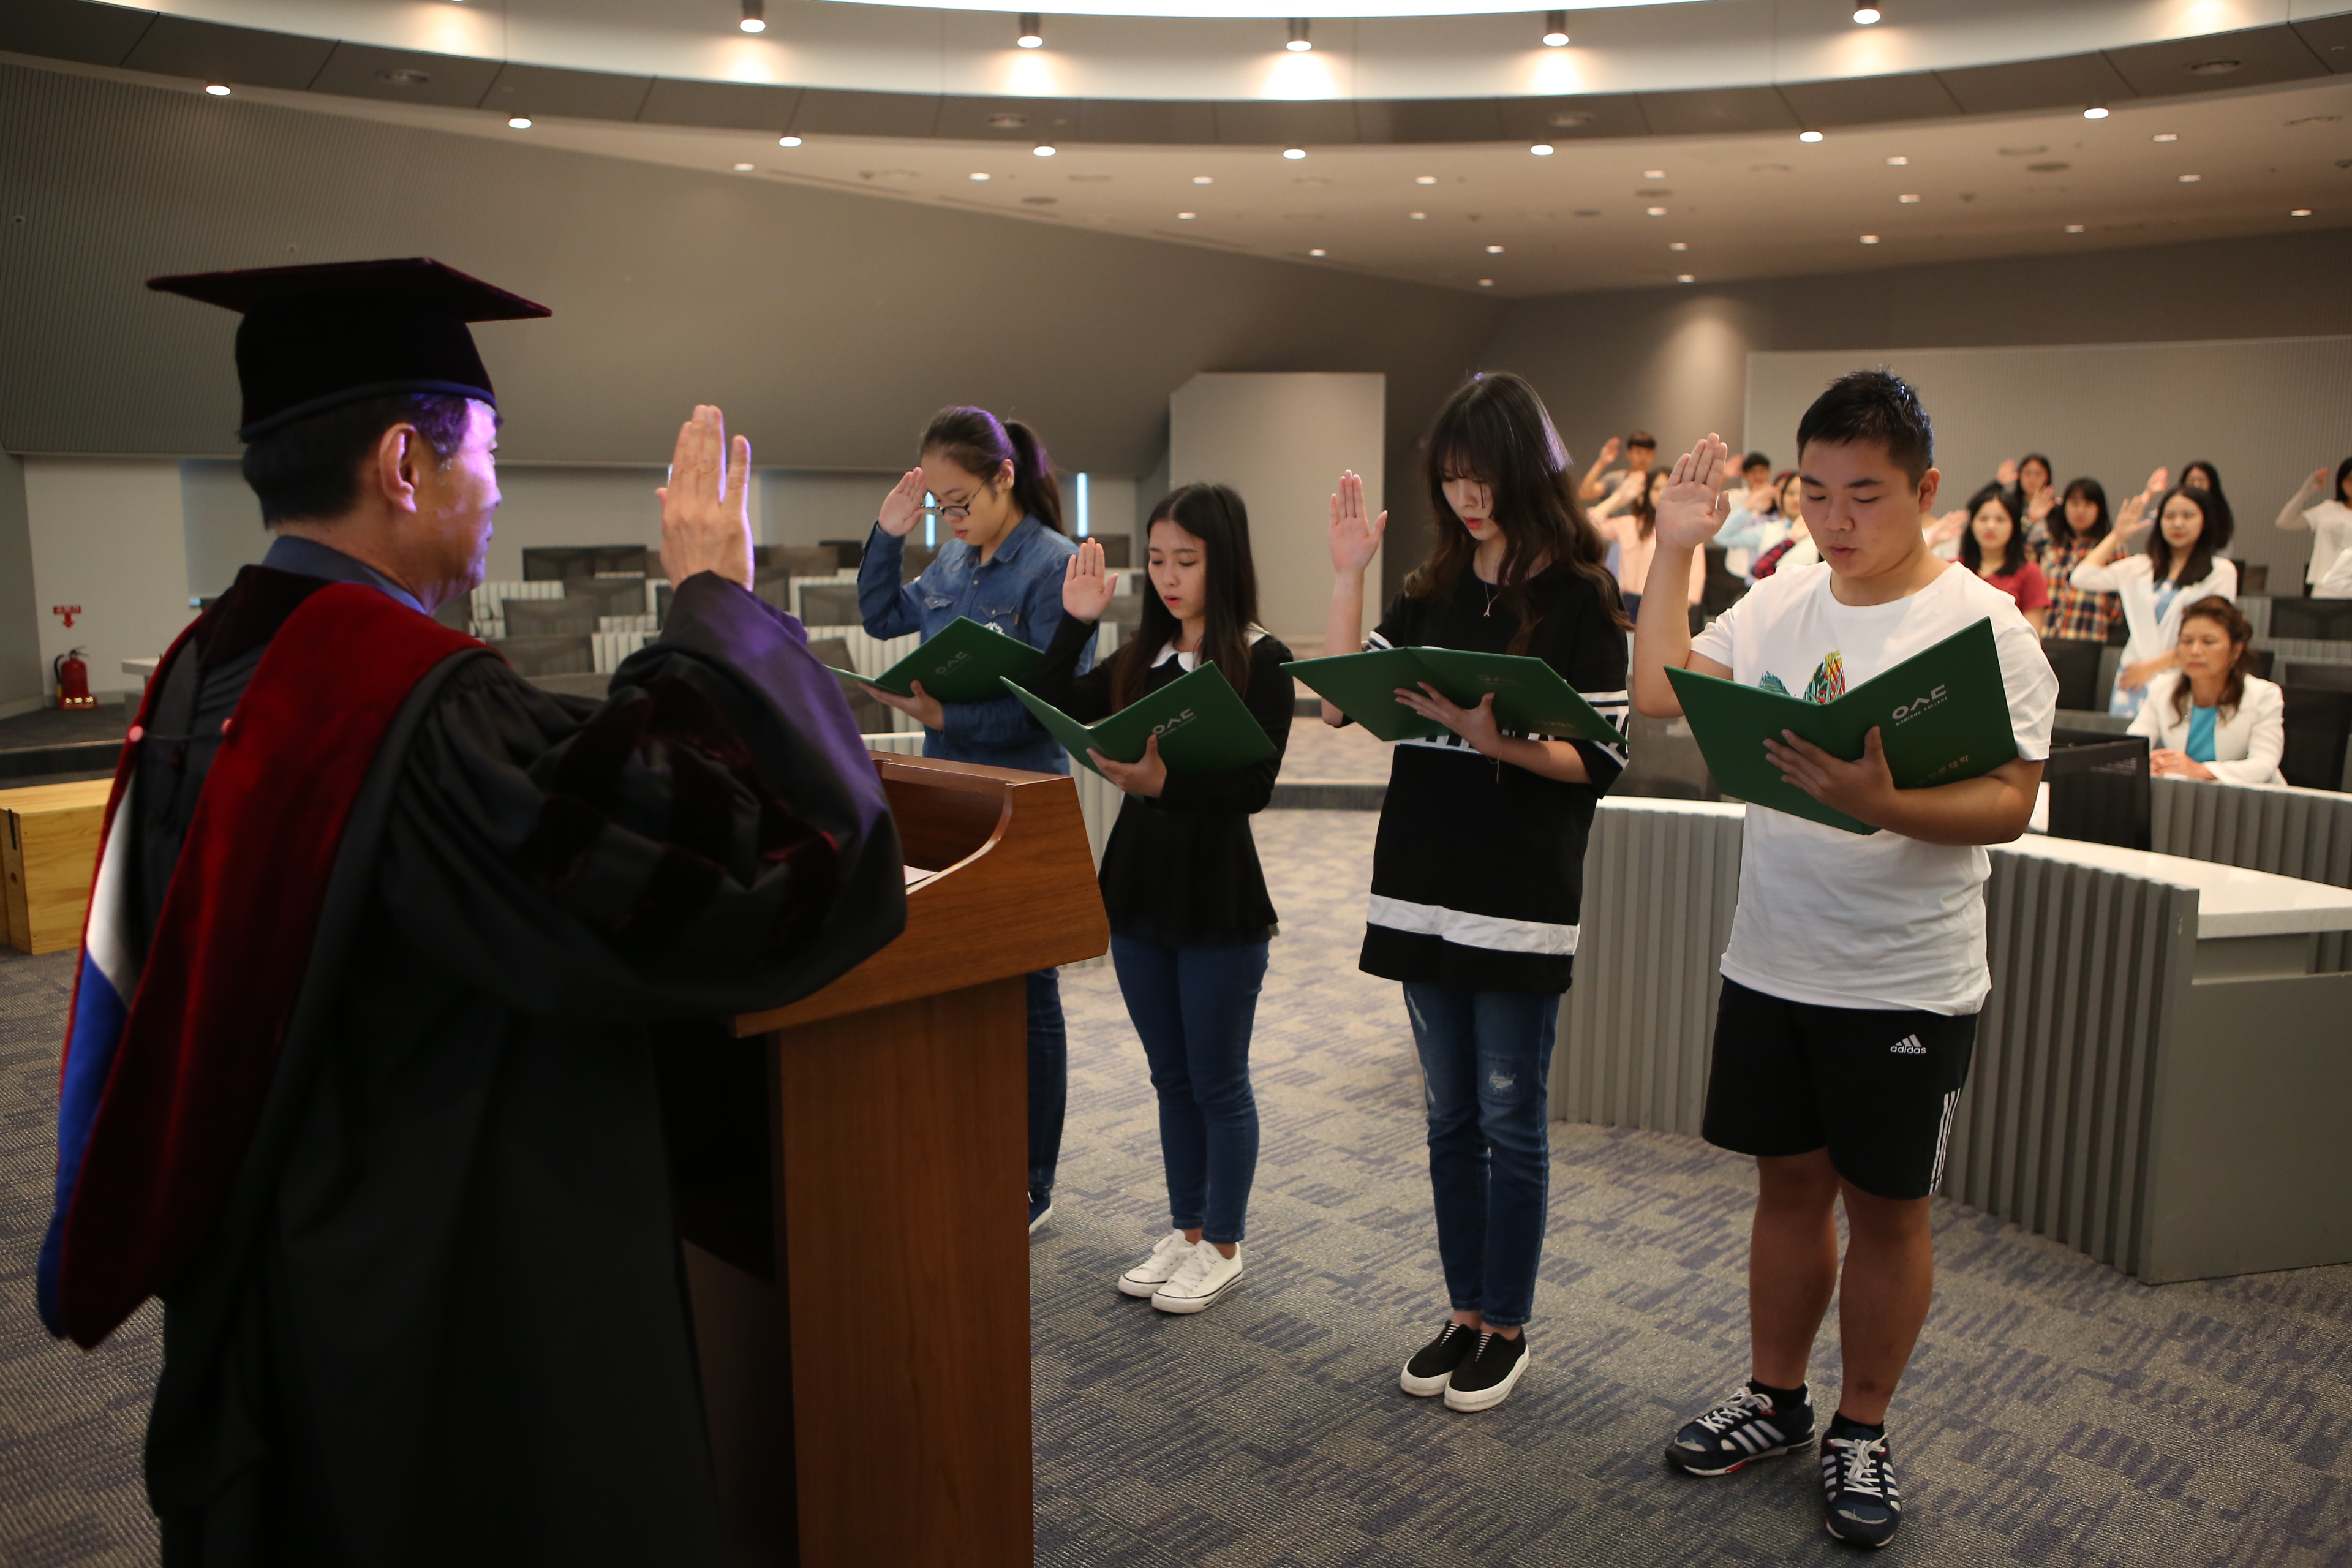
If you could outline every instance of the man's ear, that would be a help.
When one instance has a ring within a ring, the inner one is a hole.
[[[410,424],[394,424],[382,434],[370,460],[368,473],[369,487],[395,510],[412,513],[417,510],[416,489],[416,468],[421,459],[423,445],[419,432]]]
[[[1922,515],[1932,515],[1934,503],[1939,489],[1941,475],[1939,469],[1931,467],[1922,477],[1918,488],[1918,506]]]

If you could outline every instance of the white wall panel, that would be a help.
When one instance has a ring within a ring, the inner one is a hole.
[[[1354,469],[1364,480],[1368,510],[1377,515],[1383,501],[1385,377],[1380,374],[1210,374],[1193,376],[1171,397],[1170,483],[1222,482],[1238,490],[1248,509],[1260,590],[1261,619],[1268,629],[1301,653],[1320,649],[1332,583],[1328,538],[1328,499],[1342,470]],[[1367,574],[1366,625],[1378,618],[1381,569],[1377,558]]]
[[[243,565],[258,562],[272,539],[262,522],[258,500],[244,481],[240,463],[235,459],[189,458],[180,464],[183,532],[189,597],[216,597],[229,586]]]
[[[661,514],[655,490],[665,482],[666,467],[530,466],[501,464],[498,476],[502,497],[488,555],[488,577],[494,580],[521,579],[523,548],[635,543],[659,548]]]
[[[121,691],[135,683],[120,669],[125,658],[157,657],[193,616],[188,599],[180,469],[177,460],[26,458],[24,469],[42,667],[46,673],[55,657],[77,647],[86,648],[93,691]],[[64,604],[82,606],[70,630],[51,608]]]
[[[2272,567],[2271,592],[2294,594],[2309,553],[2311,534],[2274,529],[2275,513],[2314,468],[2335,465],[2352,447],[2352,336],[2126,344],[1755,353],[1748,356],[1746,440],[1792,456],[1796,424],[1810,402],[1835,376],[1853,369],[1885,365],[1916,385],[1935,424],[1946,507],[1961,504],[2005,458],[2037,449],[2052,456],[2060,485],[2084,474],[2101,479],[2115,502],[2135,495],[2154,468],[2205,459],[2217,466],[2238,523],[2232,556]]]

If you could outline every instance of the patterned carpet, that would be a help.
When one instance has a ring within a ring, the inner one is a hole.
[[[1525,1382],[1497,1411],[1465,1417],[1397,1393],[1396,1366],[1442,1315],[1412,1058],[1395,990],[1354,972],[1373,818],[1361,813],[1280,812],[1259,818],[1259,840],[1284,919],[1254,1050],[1265,1133],[1244,1286],[1207,1314],[1171,1319],[1110,1288],[1164,1225],[1154,1113],[1139,1053],[1107,967],[1065,976],[1073,1035],[1072,1111],[1056,1216],[1033,1244],[1038,1563],[1075,1568],[1185,1562],[1226,1568],[1833,1563],[1852,1560],[1823,1535],[1810,1458],[1702,1483],[1666,1474],[1657,1454],[1674,1424],[1736,1383],[1745,1366],[1743,1261],[1752,1178],[1745,1163],[1685,1139],[1555,1123],[1552,1226]],[[1937,1303],[1892,1426],[1912,1517],[1882,1561],[1916,1564],[2352,1564],[2352,1266],[2150,1289],[1970,1210],[1939,1203]],[[51,1345],[31,1318],[30,1260],[45,1210],[54,1054],[71,963],[0,952],[0,1563],[15,1567],[152,1563],[155,1546],[138,1489],[138,1447],[158,1344],[152,1310],[91,1358]],[[1835,1380],[1834,1332],[1825,1336],[1817,1387]]]

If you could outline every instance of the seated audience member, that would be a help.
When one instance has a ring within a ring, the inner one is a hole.
[[[2138,712],[2149,679],[2177,664],[2180,623],[2186,606],[2211,595],[2234,601],[2238,585],[2235,565],[2220,555],[2232,534],[2226,505],[2206,489],[2184,484],[2165,492],[2145,553],[2113,561],[2117,550],[2146,530],[2113,529],[2074,569],[2069,580],[2075,588],[2118,593],[2129,635],[2108,710],[2130,718]]]
[[[2178,644],[2178,668],[2161,672],[2148,682],[2147,699],[2128,731],[2151,742],[2150,768],[2154,775],[2252,784],[2282,783],[2278,764],[2284,750],[2284,694],[2280,686],[2252,675],[2252,625],[2231,600],[2216,596],[2197,600],[2184,611]]]
[[[2042,521],[2058,502],[2054,486],[2054,468],[2049,457],[2039,453],[2030,453],[2013,461],[2004,461],[1998,470],[1995,482],[2003,491],[2010,513],[2021,529],[2030,529],[2032,524]]]
[[[1654,529],[1656,497],[1668,479],[1665,469],[1654,468],[1643,475],[1629,475],[1615,493],[1591,510],[1591,517],[1603,537],[1616,544],[1612,565],[1628,614],[1636,614],[1655,546]],[[1689,587],[1689,604],[1699,604],[1702,578],[1695,574]]]
[[[2347,457],[2336,468],[2332,493],[2326,491],[2327,469],[2316,468],[2280,512],[2274,524],[2282,530],[2311,531],[2315,536],[2305,573],[2306,594],[2315,597],[2352,597],[2352,580],[2330,592],[2322,585],[2341,564],[2347,551],[2352,551],[2352,457]]]
[[[1655,457],[1655,438],[1648,433],[1638,429],[1629,433],[1621,442],[1616,437],[1610,437],[1579,489],[1580,500],[1591,503],[1610,493],[1630,475],[1647,475]],[[1610,468],[1622,452],[1626,463],[1622,468]]]
[[[1726,568],[1747,579],[1753,563],[1787,538],[1800,518],[1798,502],[1800,487],[1795,469],[1784,470],[1765,485],[1750,485],[1714,541],[1727,551]]]
[[[2044,631],[2049,600],[2043,574],[2029,553],[2022,530],[2010,509],[2010,494],[1997,485],[1985,486],[1970,501],[1969,526],[1960,542],[1958,561],[1987,583],[2009,595],[2038,636]]]
[[[1764,489],[1770,486],[1772,476],[1771,464],[1768,455],[1760,451],[1752,451],[1745,457],[1742,466],[1743,479],[1750,491]]]
[[[2079,478],[2066,487],[2054,530],[2048,522],[2029,532],[2029,547],[2033,550],[2050,595],[2050,610],[2044,630],[2045,639],[2105,642],[2123,614],[2116,594],[2077,589],[2070,581],[2074,570],[2112,530],[2105,488],[2095,479]]]

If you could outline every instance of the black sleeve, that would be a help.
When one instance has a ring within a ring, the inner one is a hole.
[[[887,943],[903,930],[906,910],[900,845],[876,772],[834,678],[808,652],[797,622],[734,584],[704,574],[680,584],[661,638],[625,662],[601,706],[541,691],[496,659],[477,658],[447,678],[409,753],[386,831],[377,885],[384,911],[418,952],[520,1013],[614,1019],[718,1016],[782,1005],[813,992]]]
[[[1268,635],[1252,647],[1249,687],[1244,697],[1245,705],[1274,742],[1275,755],[1250,767],[1216,773],[1170,773],[1158,798],[1149,803],[1154,807],[1166,810],[1259,812],[1266,806],[1282,762],[1296,707],[1294,680],[1281,666],[1292,658],[1290,649]]]
[[[1420,622],[1423,604],[1401,592],[1390,603],[1367,642],[1368,648],[1417,647],[1421,640]]]
[[[1098,659],[1084,676],[1073,673],[1098,624],[1066,616],[1061,621],[1030,689],[1034,694],[1082,723],[1092,724],[1112,713],[1110,665],[1116,654]]]
[[[1595,586],[1575,577],[1572,587],[1550,614],[1563,618],[1558,637],[1549,642],[1544,657],[1573,689],[1623,733],[1630,721],[1628,684],[1629,658],[1625,633],[1615,627]],[[1613,743],[1580,740],[1570,742],[1583,758],[1591,788],[1605,793],[1615,782],[1628,762],[1628,748]]]

